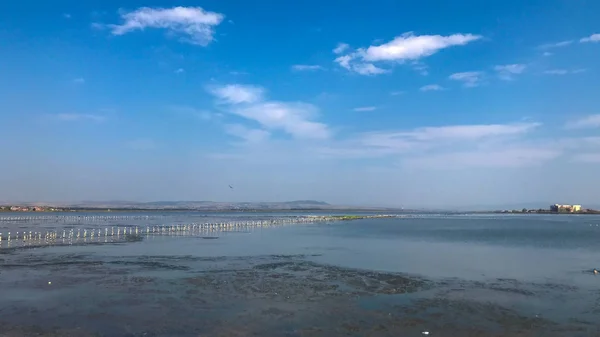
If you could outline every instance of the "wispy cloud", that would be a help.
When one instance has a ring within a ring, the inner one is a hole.
[[[63,13],[63,18],[67,19],[71,19],[72,18],[71,14],[67,13]]]
[[[265,128],[269,130],[280,130],[296,138],[301,138],[324,139],[329,138],[331,133],[327,125],[312,120],[318,115],[318,109],[313,105],[300,102],[288,102],[270,101],[263,98],[264,89],[256,86],[246,86],[235,84],[210,89],[210,92],[223,102],[230,105],[226,109],[226,111],[249,120],[257,122]]]
[[[415,61],[432,55],[443,49],[455,46],[463,46],[482,37],[478,35],[468,34],[455,34],[447,36],[435,35],[416,35],[412,32],[407,32],[389,42],[378,45],[372,45],[366,48],[360,48],[350,53],[337,57],[334,61],[344,68],[365,75],[371,75],[380,74],[390,71],[376,66],[374,63],[381,62],[391,62],[400,63],[408,61]],[[335,54],[342,54],[341,50]]]
[[[548,49],[565,47],[570,45],[574,43],[574,40],[566,40],[562,41],[553,43],[549,43],[541,45],[537,48],[544,49]]]
[[[361,63],[357,64],[354,64],[351,69],[357,73],[361,75],[375,75],[382,74],[390,72],[391,71],[381,68],[380,68],[371,63]]]
[[[592,34],[591,36],[580,39],[581,44],[582,43],[599,42],[600,42],[600,34]]]
[[[319,65],[293,65],[292,68],[292,70],[297,71],[312,71],[321,70],[325,69],[321,66]]]
[[[449,76],[449,79],[462,82],[465,87],[477,87],[482,83],[482,79],[484,75],[484,73],[480,71],[472,71],[470,72],[465,72],[455,73]]]
[[[600,128],[600,114],[596,114],[592,115],[589,115],[585,117],[567,122],[565,126],[568,129],[573,129],[596,128]]]
[[[72,80],[73,83],[78,84],[83,84],[85,83],[85,79],[83,78],[76,78]]]
[[[405,94],[405,91],[392,91],[390,94],[390,95],[395,96],[401,95]]]
[[[391,135],[405,139],[410,139],[420,141],[428,141],[441,140],[445,141],[460,140],[477,140],[489,137],[493,137],[513,135],[524,134],[542,125],[538,123],[516,123],[514,124],[491,124],[469,125],[458,125],[435,127],[426,127],[418,128],[412,131],[404,132],[397,132],[386,135]]]
[[[187,7],[157,8],[141,7],[134,11],[130,12],[121,11],[121,16],[123,23],[119,25],[114,24],[108,25],[113,35],[123,35],[138,30],[143,30],[147,28],[164,29],[171,35],[180,37],[180,41],[196,45],[205,46],[214,40],[214,27],[218,26],[224,19],[224,15],[219,13],[207,11],[200,7]]]
[[[359,112],[373,111],[377,109],[377,107],[373,106],[367,106],[365,107],[358,107],[353,109],[354,111]]]
[[[255,86],[248,85],[234,84],[222,86],[217,86],[209,88],[209,92],[221,100],[222,102],[230,104],[249,103],[254,103],[261,100],[265,92],[263,88]]]
[[[544,74],[553,75],[562,75],[573,74],[582,73],[586,71],[586,69],[577,69],[573,70],[563,69],[552,69],[544,71]]]
[[[426,85],[421,87],[419,90],[423,92],[432,91],[440,91],[445,90],[445,88],[437,84],[429,84],[431,85]]]
[[[349,55],[344,55],[335,59],[334,61],[344,68],[362,75],[374,75],[383,74],[389,72],[389,70],[383,69],[378,67],[371,63],[351,63],[353,58]]]
[[[510,64],[506,65],[498,65],[494,67],[494,69],[497,73],[497,74],[500,79],[509,81],[514,79],[514,76],[520,74],[524,72],[527,66],[523,64]]]
[[[493,168],[517,168],[542,164],[542,163],[559,157],[562,153],[561,151],[549,148],[539,147],[530,147],[508,146],[510,147],[491,150],[476,150],[470,151],[445,153],[413,157],[405,159],[403,163],[407,166],[417,168],[440,169],[446,170],[451,169],[461,169],[470,167]]]
[[[57,119],[63,121],[83,121],[102,122],[106,120],[106,117],[100,115],[88,114],[65,113],[64,113],[63,113],[55,115]]]
[[[174,71],[176,74],[181,74],[185,72],[186,71],[182,68],[179,68]]]
[[[483,150],[477,147],[482,144],[492,144],[493,151],[505,151],[511,148],[515,151],[526,146],[518,144],[505,145],[505,142],[520,138],[536,129],[541,124],[531,123],[495,124],[467,125],[455,125],[432,127],[425,127],[402,131],[378,131],[359,134],[351,140],[323,148],[318,151],[324,155],[345,158],[374,157],[396,155],[401,154],[415,159],[415,163],[419,162],[425,163],[423,158],[429,157],[444,158],[444,156],[457,157],[456,161],[460,161],[461,156],[468,156],[463,153],[473,153],[480,151],[484,153],[490,149]],[[439,160],[431,159],[430,164]]]
[[[336,48],[333,49],[333,53],[338,54],[340,54],[347,50],[349,47],[349,45],[345,43],[339,43]]]
[[[429,69],[427,65],[426,65],[421,62],[417,61],[412,61],[411,64],[412,69],[424,76],[427,76],[429,73],[428,69]]]
[[[240,124],[229,124],[225,126],[226,133],[234,136],[240,138],[249,143],[258,143],[264,141],[270,137],[270,132],[260,129],[251,129],[244,126]]]

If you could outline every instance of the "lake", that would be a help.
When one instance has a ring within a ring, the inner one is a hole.
[[[425,332],[437,336],[600,336],[600,278],[590,271],[600,267],[600,215],[464,215],[416,214],[410,217],[296,224],[219,231],[197,235],[149,235],[135,241],[103,244],[52,245],[34,248],[0,249],[0,331],[10,336],[42,335],[171,336],[377,336],[420,335]],[[22,214],[0,214],[0,232],[43,229],[59,231],[63,228],[174,224],[255,220],[303,215],[309,213],[247,214],[206,214],[190,212],[119,213],[120,219],[101,218],[108,214],[50,214],[57,217],[20,221],[4,219]]]

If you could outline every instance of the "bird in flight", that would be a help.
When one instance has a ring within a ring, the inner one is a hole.
[[[230,189],[232,189],[234,188],[230,185],[228,185]]]

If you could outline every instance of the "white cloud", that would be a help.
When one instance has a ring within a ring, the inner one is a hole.
[[[348,55],[338,56],[334,61],[336,62],[341,66],[349,70],[352,70],[352,68],[350,64],[350,61],[352,61],[352,56]]]
[[[338,54],[340,54],[347,50],[349,47],[349,45],[345,43],[339,43],[336,48],[333,49],[333,53]]]
[[[584,72],[587,70],[583,69],[568,70],[566,69],[552,69],[544,71],[544,74],[553,75],[560,75],[575,74]]]
[[[472,71],[470,72],[465,72],[455,73],[449,76],[449,79],[462,82],[465,87],[475,87],[481,84],[483,75],[484,75],[483,72],[477,71]]]
[[[395,38],[390,42],[377,46],[370,46],[362,52],[364,60],[373,62],[380,61],[393,61],[416,60],[432,55],[441,50],[453,46],[458,46],[465,45],[470,42],[480,39],[481,36],[470,34],[454,34],[449,36],[433,35],[426,35],[416,36],[412,32],[408,32]]]
[[[297,71],[310,71],[323,70],[323,67],[319,65],[293,65],[292,68],[292,70]]]
[[[513,76],[520,74],[524,72],[527,66],[523,64],[510,64],[506,65],[498,65],[494,67],[494,69],[497,73],[499,78],[503,80],[511,80],[515,77]]]
[[[196,45],[205,46],[213,41],[214,27],[219,25],[224,20],[224,15],[219,13],[206,11],[200,7],[188,7],[156,8],[142,7],[134,11],[121,13],[121,17],[124,22],[119,25],[108,25],[111,29],[113,35],[122,35],[137,30],[142,30],[149,28],[166,29],[168,33],[176,36],[180,36],[180,41]]]
[[[558,48],[565,47],[570,45],[575,41],[571,40],[567,40],[563,41],[560,41],[560,42],[544,44],[539,46],[540,49],[545,49]]]
[[[229,124],[225,126],[225,131],[229,134],[242,139],[249,143],[258,143],[263,141],[269,138],[270,134],[269,132],[264,130],[258,129],[251,129],[239,124]]]
[[[349,63],[352,61],[352,57],[349,55],[345,55],[337,58],[334,61],[344,68],[362,75],[375,75],[382,74],[388,72],[388,70],[377,67],[371,63]]]
[[[482,37],[478,35],[468,34],[454,34],[449,36],[433,35],[424,35],[418,36],[411,32],[407,32],[395,38],[390,42],[378,45],[373,45],[366,48],[360,48],[353,52],[337,57],[335,60],[339,65],[349,70],[365,75],[370,75],[381,74],[389,71],[376,66],[374,62],[396,62],[415,61],[432,55],[443,49],[455,46],[465,45]],[[420,71],[425,71],[425,69],[417,63],[416,64]],[[334,52],[340,54],[343,52],[335,48]]]
[[[56,114],[56,118],[62,121],[85,121],[102,122],[106,120],[107,119],[103,116],[91,114],[84,114],[66,113]]]
[[[420,141],[433,141],[442,140],[445,142],[455,140],[466,140],[471,141],[485,138],[523,134],[532,130],[542,125],[538,123],[517,123],[515,124],[491,124],[469,125],[459,125],[435,127],[427,127],[417,128],[412,131],[405,132],[387,133],[386,138],[392,137]]]
[[[77,84],[81,84],[85,83],[85,79],[83,78],[75,78],[74,80],[73,78],[73,83]]]
[[[177,68],[179,69],[175,70],[175,73],[178,74],[184,73],[186,71],[182,68]]]
[[[353,109],[353,110],[358,112],[373,111],[377,109],[377,107],[373,106],[367,106],[365,107],[358,107]]]
[[[225,85],[226,86],[214,87],[209,90],[212,94],[221,100],[225,103],[233,104],[248,103],[253,103],[262,100],[264,93],[264,89],[260,87],[245,85],[235,84]]]
[[[573,129],[596,128],[600,128],[600,114],[593,114],[595,115],[591,115],[575,120],[570,121],[564,126],[568,129]]]
[[[390,71],[388,70],[377,67],[374,65],[370,63],[360,63],[358,64],[354,64],[352,67],[353,70],[359,74],[364,75],[375,75],[387,73]]]
[[[426,85],[421,87],[419,90],[424,92],[429,91],[439,91],[444,90],[446,89],[437,84],[429,84],[431,85]]]
[[[316,107],[312,105],[304,103],[289,103],[283,102],[269,101],[251,105],[246,107],[236,108],[230,111],[233,113],[248,119],[255,121],[269,129],[279,129],[297,138],[302,138],[325,139],[331,135],[327,125],[310,120],[316,115],[317,111]]]
[[[591,36],[580,39],[581,44],[582,43],[595,42],[600,42],[600,34],[592,34]]]
[[[231,105],[225,110],[230,113],[257,122],[265,128],[272,130],[281,130],[297,138],[325,139],[330,137],[330,131],[326,124],[312,121],[318,114],[318,109],[313,105],[300,102],[288,102],[268,101],[263,99],[264,89],[253,86],[227,85],[222,87],[212,88],[210,91],[213,95]]]

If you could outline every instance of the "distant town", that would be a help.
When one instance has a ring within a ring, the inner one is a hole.
[[[506,210],[496,211],[493,213],[526,213],[549,214],[570,214],[574,213],[579,214],[600,214],[600,210],[591,209],[587,208],[583,208],[582,205],[572,204],[553,204],[547,209],[528,209],[524,208],[520,210]]]

